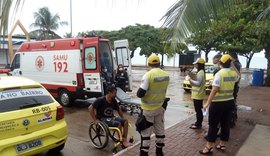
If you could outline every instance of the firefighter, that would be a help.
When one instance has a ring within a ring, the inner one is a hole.
[[[140,156],[147,156],[150,146],[150,137],[153,131],[154,131],[156,138],[156,156],[163,156],[163,151],[165,134],[164,123],[164,114],[165,110],[162,106],[165,99],[166,94],[169,81],[169,77],[168,73],[160,69],[160,60],[158,56],[153,53],[148,59],[148,65],[151,69],[143,76],[141,84],[137,92],[137,96],[142,99],[141,100],[142,115],[145,117],[147,123],[151,123],[150,126],[144,127],[145,129],[141,130],[140,133],[141,137]]]
[[[221,57],[220,62],[221,68],[219,72],[215,75],[212,86],[213,87],[207,101],[204,106],[204,110],[209,106],[209,115],[208,117],[209,125],[207,141],[206,145],[204,149],[199,151],[200,154],[207,155],[212,154],[213,150],[213,147],[217,137],[218,128],[218,124],[220,123],[221,129],[220,137],[220,141],[216,148],[218,150],[224,152],[226,148],[224,143],[227,142],[229,138],[230,130],[230,121],[232,112],[234,105],[234,98],[233,96],[234,84],[239,78],[239,74],[235,71],[229,67],[233,66],[231,55],[226,54]]]

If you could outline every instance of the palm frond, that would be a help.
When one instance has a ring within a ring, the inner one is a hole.
[[[270,6],[268,7],[260,14],[259,15],[257,18],[257,20],[261,20],[266,18],[269,17],[270,17],[269,14],[270,16]]]
[[[172,39],[182,41],[184,40],[191,35],[192,32],[197,31],[203,28],[207,28],[213,20],[218,18],[222,11],[227,10],[232,6],[237,3],[240,3],[245,0],[179,0],[172,6],[162,18],[164,21],[163,27],[167,27],[170,30],[168,34],[168,39]]]
[[[16,19],[15,18],[19,10],[23,7],[24,1],[25,0],[16,0],[16,4],[15,2],[14,7],[11,7],[14,5],[12,5],[14,1],[12,0],[0,0],[0,35],[7,35],[8,31],[8,25],[10,17],[12,17],[12,19]],[[10,13],[12,13],[12,16],[10,16]]]

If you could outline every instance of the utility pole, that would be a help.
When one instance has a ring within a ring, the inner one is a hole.
[[[70,30],[71,28],[70,33],[70,37],[72,37],[72,0],[70,0]]]

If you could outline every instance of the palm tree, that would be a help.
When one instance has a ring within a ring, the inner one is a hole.
[[[169,32],[167,37],[170,39],[181,41],[185,40],[186,38],[190,36],[192,32],[196,32],[196,31],[204,29],[204,30],[209,26],[212,21],[218,19],[220,15],[221,14],[225,11],[227,11],[232,5],[241,3],[242,2],[246,0],[179,0],[174,4],[170,7],[166,14],[161,18],[165,20],[163,26],[169,28],[170,32]]]
[[[41,40],[43,39],[47,39],[62,38],[53,31],[56,31],[59,27],[59,25],[64,26],[62,25],[67,25],[69,24],[65,21],[58,21],[60,20],[60,16],[58,14],[52,15],[53,14],[49,11],[48,7],[43,7],[38,10],[38,12],[34,12],[34,16],[35,22],[30,25],[31,28],[39,28],[31,32],[33,34],[37,34],[36,38]]]
[[[202,30],[207,30],[208,26],[210,26],[212,21],[217,20],[222,13],[230,10],[234,4],[240,4],[251,0],[179,0],[172,6],[162,18],[164,22],[163,26],[169,28],[169,33],[167,33],[167,40],[172,40],[176,41],[175,43],[183,41],[193,33]],[[265,57],[268,60],[267,71],[266,85],[270,87],[270,41],[264,37],[260,42],[264,43]],[[267,7],[258,17],[258,19],[262,19],[269,16],[270,12],[270,7]],[[269,20],[265,22],[268,25],[264,26],[268,28]],[[176,45],[172,45],[172,48],[175,49]],[[265,34],[260,36],[266,36]]]
[[[264,19],[270,16],[270,6],[269,6],[258,16],[258,20]]]
[[[16,2],[14,6],[14,8],[12,8],[12,5],[14,1],[12,0],[0,0],[0,36],[7,35],[8,25],[10,15],[11,9],[14,9],[12,15],[15,15],[13,16],[14,18],[17,12],[23,5],[23,2],[25,1],[20,0],[16,0]]]

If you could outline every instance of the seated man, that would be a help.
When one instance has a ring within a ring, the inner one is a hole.
[[[95,124],[98,124],[99,121],[103,121],[105,123],[110,127],[117,127],[122,131],[123,135],[123,145],[126,147],[130,146],[129,142],[127,141],[128,129],[128,120],[123,117],[123,113],[118,104],[115,98],[116,97],[117,89],[113,86],[108,86],[106,93],[106,95],[101,97],[97,98],[92,105],[90,105],[88,109],[89,109],[90,116]],[[114,116],[114,110],[117,110],[120,117]],[[95,113],[95,109],[96,111],[96,116]],[[123,127],[123,131],[122,129]]]

